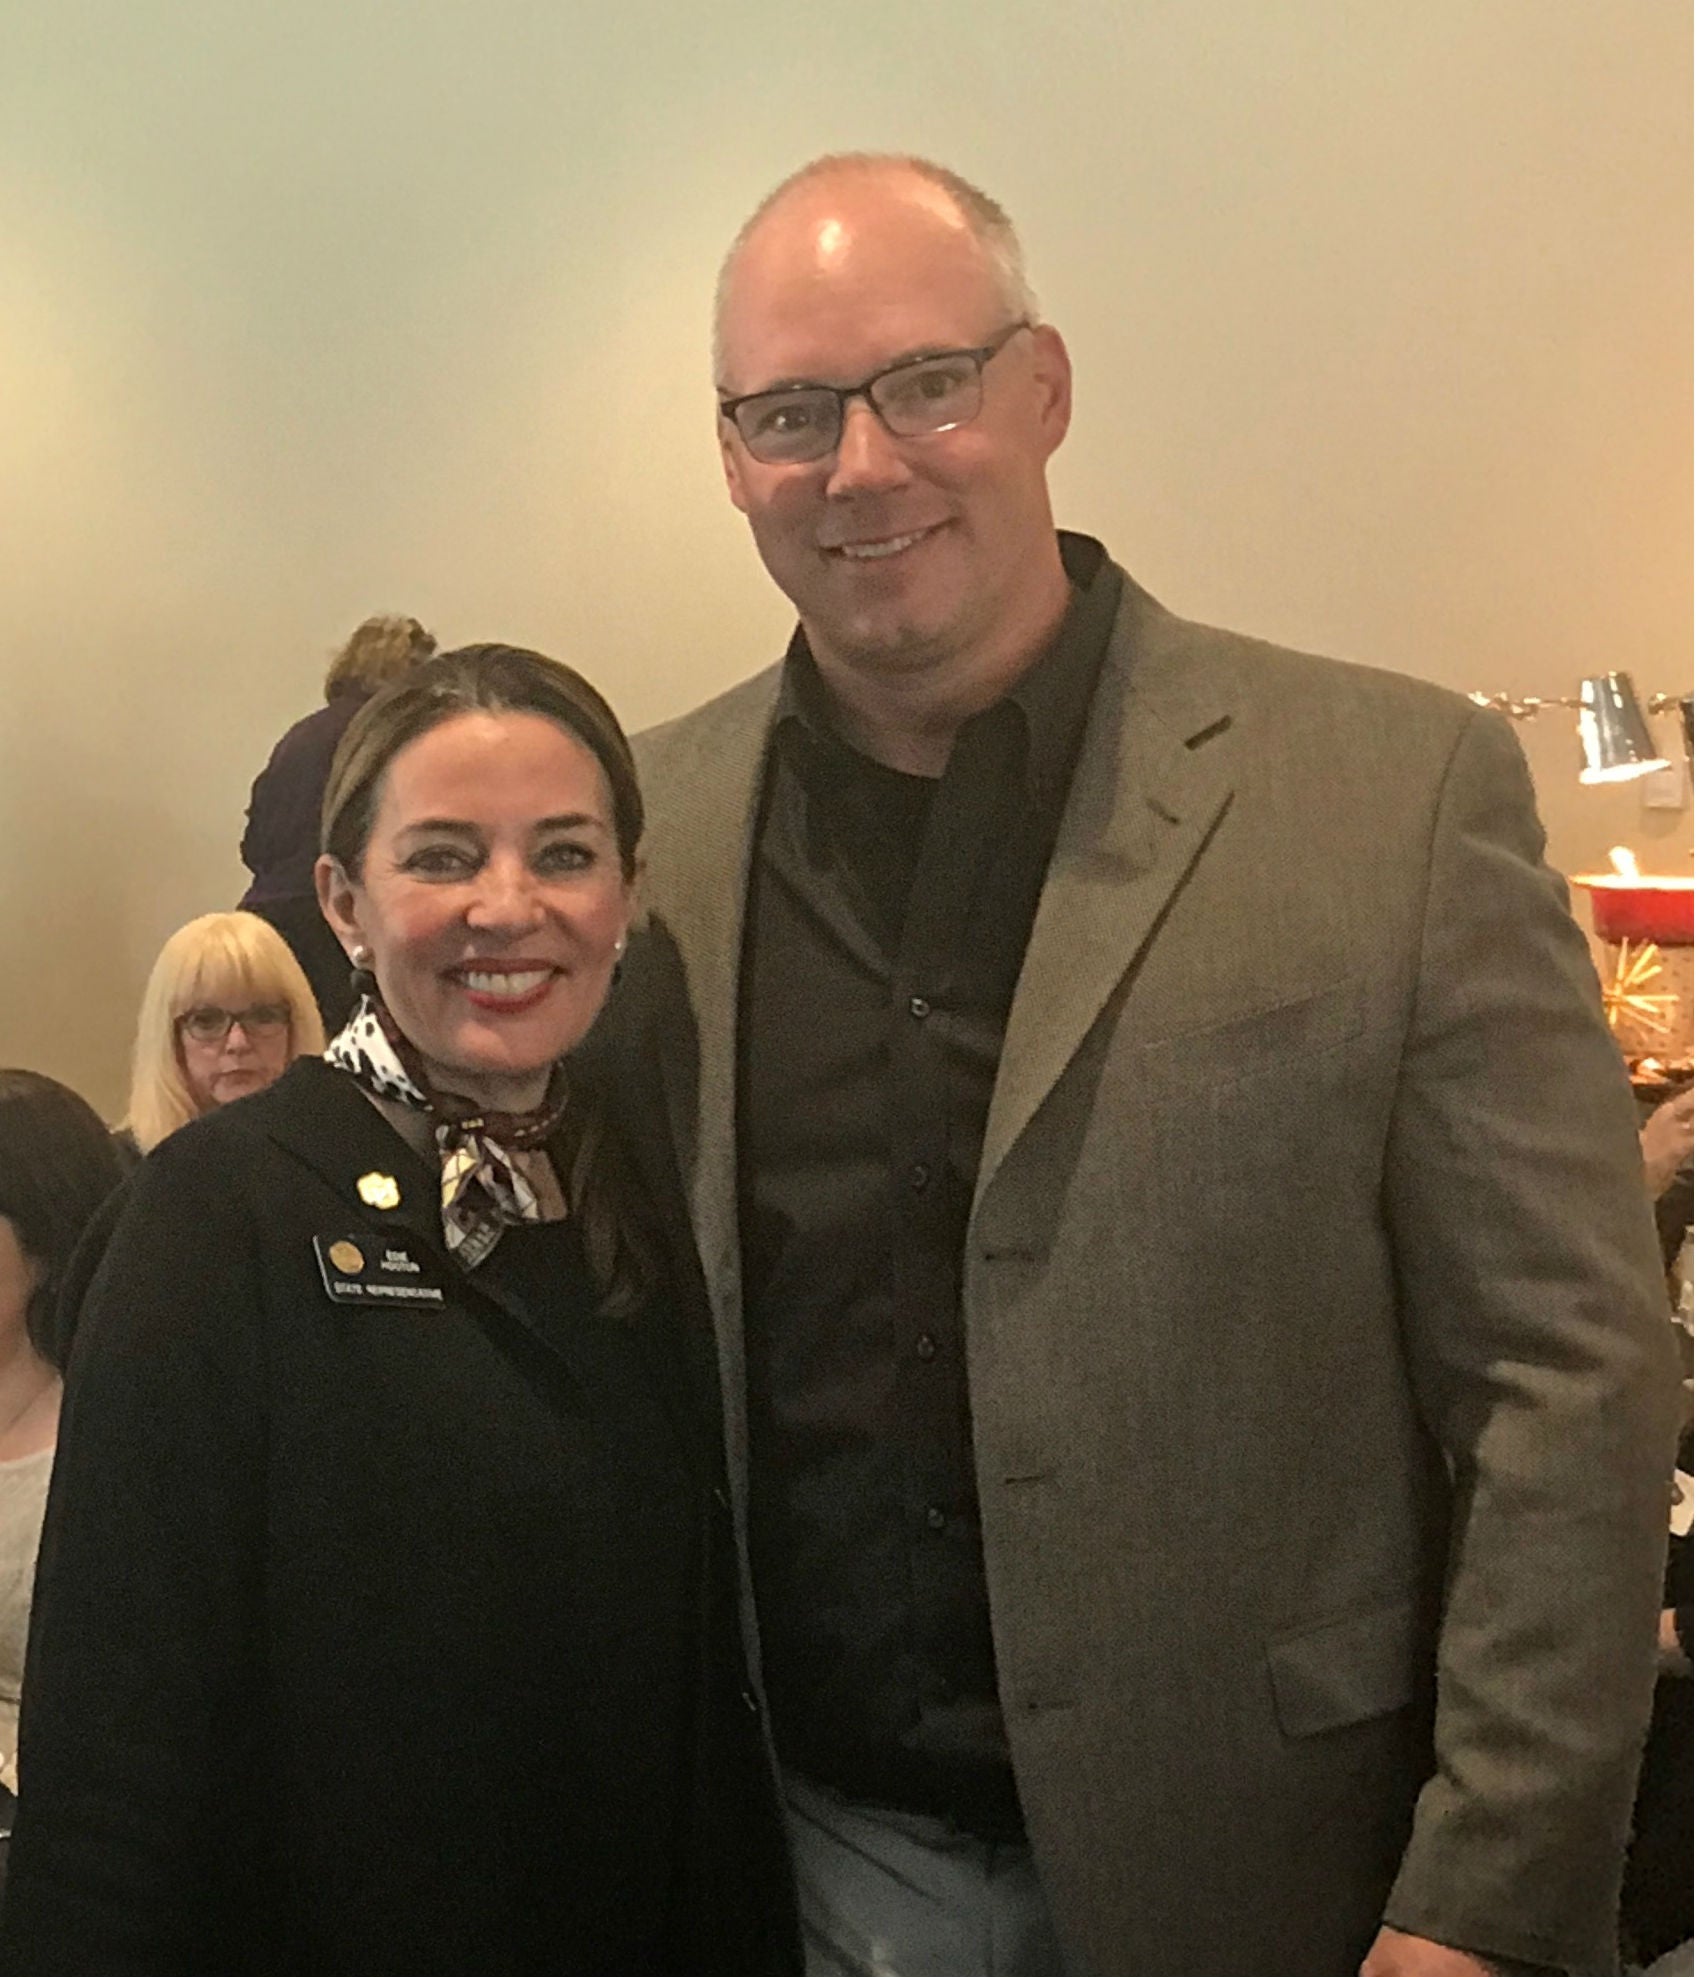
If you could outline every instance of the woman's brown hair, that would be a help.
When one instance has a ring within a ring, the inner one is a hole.
[[[324,695],[327,702],[345,694],[370,695],[400,678],[436,651],[436,638],[413,617],[391,615],[369,617],[357,627],[331,661],[325,678]]]
[[[428,659],[368,701],[352,719],[334,755],[321,812],[320,847],[350,879],[358,880],[388,767],[405,748],[442,723],[470,712],[535,714],[554,722],[590,751],[608,780],[617,853],[627,882],[634,879],[644,818],[640,789],[628,740],[606,699],[571,667],[524,648],[492,643],[468,646]],[[655,1247],[641,1198],[599,1105],[587,1092],[577,1091],[551,1149],[606,1311],[622,1314],[636,1308],[656,1280]]]

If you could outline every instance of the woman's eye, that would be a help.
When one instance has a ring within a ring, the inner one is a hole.
[[[587,868],[594,862],[595,854],[590,847],[571,841],[557,841],[543,847],[538,853],[536,862],[539,870],[549,874],[572,872]]]
[[[458,846],[442,844],[424,846],[416,850],[405,859],[402,866],[403,871],[424,876],[457,876],[474,870],[476,862],[466,850]]]

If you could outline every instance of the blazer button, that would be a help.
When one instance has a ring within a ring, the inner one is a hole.
[[[931,1506],[926,1510],[925,1521],[928,1528],[933,1531],[941,1531],[945,1526],[947,1521],[945,1512],[939,1507]]]
[[[934,1360],[938,1350],[936,1340],[929,1333],[920,1335],[915,1348],[917,1357],[923,1362],[928,1363]]]

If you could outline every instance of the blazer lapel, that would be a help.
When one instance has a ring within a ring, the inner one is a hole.
[[[427,1166],[390,1126],[351,1078],[316,1059],[302,1058],[268,1094],[268,1128],[273,1138],[293,1157],[311,1168],[346,1201],[348,1226],[324,1234],[401,1232],[426,1246],[433,1256],[444,1255],[436,1186]]]
[[[1103,664],[1072,785],[1008,1022],[975,1191],[975,1208],[1014,1144],[1070,1062],[1113,991],[1157,933],[1169,903],[1203,851],[1231,796],[1233,693],[1184,643],[1181,626],[1127,578],[1126,594]]]
[[[647,848],[653,868],[665,874],[664,898],[655,902],[646,932],[662,984],[656,1002],[666,1013],[656,1042],[670,1122],[715,1324],[731,1486],[740,1525],[746,1506],[746,1369],[742,1325],[735,1130],[739,980],[749,874],[764,763],[779,676],[774,668],[731,696],[721,720],[692,733],[693,763],[668,753],[655,767],[643,761],[644,777],[663,777],[665,786]]]

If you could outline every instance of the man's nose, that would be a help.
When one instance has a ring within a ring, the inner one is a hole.
[[[853,398],[844,406],[843,423],[826,492],[845,495],[867,492],[882,492],[902,485],[909,477],[909,468],[900,443],[890,432],[865,398]]]

